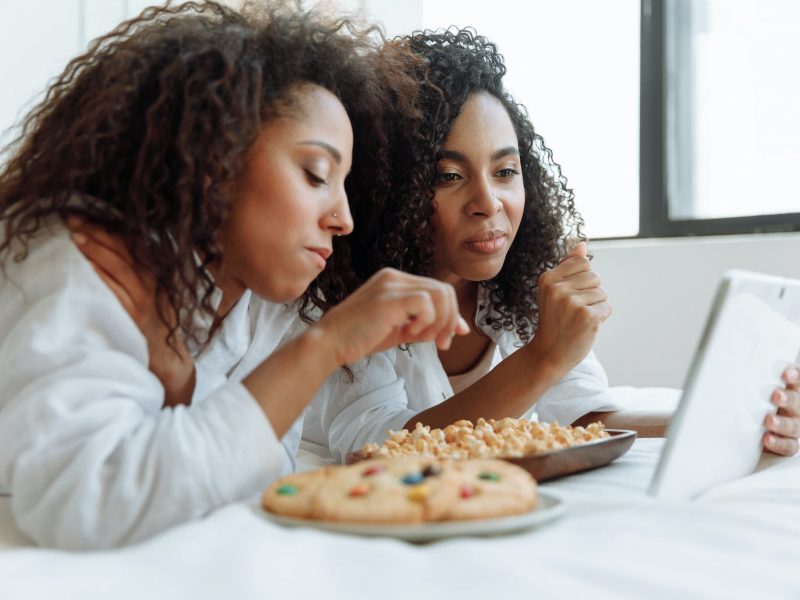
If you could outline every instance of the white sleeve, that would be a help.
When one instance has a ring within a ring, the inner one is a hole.
[[[353,381],[342,368],[329,378],[314,401],[311,409],[317,411],[323,434],[327,434],[329,449],[337,461],[344,462],[348,453],[360,449],[368,442],[381,443],[386,437],[387,430],[400,430],[417,412],[409,409],[404,380],[397,373],[389,351],[364,359],[352,367]]]
[[[241,383],[227,382],[197,406],[162,410],[163,388],[148,370],[146,342],[121,305],[74,246],[63,231],[49,239],[33,241],[28,257],[19,264],[8,258],[0,287],[0,489],[11,493],[11,508],[18,527],[39,544],[70,549],[106,548],[143,539],[177,523],[202,515],[215,507],[256,494],[281,468],[283,449],[265,415]]]
[[[592,351],[588,356],[557,383],[548,390],[524,417],[530,418],[534,413],[542,423],[555,421],[563,425],[570,424],[584,415],[596,411],[607,411],[618,410],[622,408],[613,399],[610,393],[606,373]]]

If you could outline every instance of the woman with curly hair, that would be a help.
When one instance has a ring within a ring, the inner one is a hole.
[[[400,49],[379,50],[368,31],[283,7],[239,12],[210,2],[149,9],[93,44],[87,53],[73,60],[27,120],[0,173],[0,373],[0,492],[11,495],[11,508],[19,528],[39,543],[68,548],[102,548],[138,540],[227,503],[251,496],[292,467],[291,448],[299,440],[300,414],[324,380],[339,367],[400,343],[433,340],[443,349],[467,325],[459,319],[453,291],[433,280],[383,269],[342,303],[329,307],[351,288],[343,275],[317,279],[330,257],[334,237],[349,234],[353,226],[344,182],[356,153],[347,193],[355,197],[367,191],[380,202],[387,181],[373,176],[386,170],[385,105],[414,121],[417,83],[408,74],[411,57]],[[265,300],[287,302],[303,295],[307,304],[327,307],[326,316],[276,350],[290,326]]]
[[[521,417],[583,425],[601,418],[609,427],[635,428],[643,435],[663,435],[668,412],[618,407],[609,394],[607,377],[591,351],[599,326],[612,313],[598,275],[591,270],[581,229],[583,222],[574,207],[573,194],[542,137],[535,131],[525,111],[504,89],[505,64],[495,45],[469,29],[417,33],[394,41],[408,46],[428,64],[417,69],[423,118],[421,127],[393,130],[391,166],[394,193],[377,213],[372,206],[352,205],[357,230],[347,241],[360,280],[386,265],[454,285],[461,315],[471,324],[469,335],[454,339],[449,349],[423,343],[386,351],[332,377],[306,412],[303,438],[330,448],[338,460],[367,443],[383,441],[388,429],[413,428],[417,422],[440,428],[461,419]],[[796,366],[785,372],[786,387],[772,394],[779,414],[767,416],[764,448],[780,454],[795,454],[800,426],[800,372]]]
[[[605,293],[587,258],[581,218],[574,209],[573,195],[544,141],[534,130],[525,111],[504,89],[505,63],[494,45],[469,29],[444,31],[416,33],[393,43],[408,45],[427,65],[416,70],[421,86],[422,124],[415,131],[407,127],[391,134],[394,193],[379,214],[356,203],[351,207],[358,227],[348,241],[358,277],[362,279],[386,265],[453,284],[461,313],[471,324],[470,334],[456,339],[448,349],[422,344],[389,350],[353,367],[353,382],[347,372],[335,374],[306,413],[304,438],[330,447],[338,459],[367,442],[380,440],[387,430],[412,426],[417,422],[439,428],[460,419],[536,416],[541,420],[573,423],[592,412],[618,409],[608,393],[606,375],[590,351],[599,327],[612,313]]]

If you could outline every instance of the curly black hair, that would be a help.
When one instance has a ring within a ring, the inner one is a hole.
[[[482,284],[488,288],[491,305],[484,322],[495,330],[513,330],[523,343],[531,338],[538,323],[538,275],[557,265],[572,239],[586,239],[582,232],[583,220],[575,210],[573,193],[542,137],[534,130],[526,110],[505,91],[502,81],[507,69],[495,45],[471,29],[450,29],[442,31],[424,31],[397,38],[389,44],[406,45],[426,62],[416,66],[415,73],[421,84],[419,102],[423,115],[422,122],[413,126],[401,124],[391,131],[391,182],[393,191],[377,212],[374,206],[353,206],[356,228],[348,243],[352,245],[353,267],[362,280],[381,267],[388,266],[429,277],[434,271],[434,200],[438,158],[443,144],[470,94],[487,92],[499,100],[509,114],[517,135],[525,194],[525,205],[521,225],[500,273]]]
[[[214,283],[207,269],[196,267],[198,255],[206,267],[220,260],[222,253],[217,234],[228,213],[230,184],[243,172],[244,154],[268,120],[292,109],[296,85],[309,82],[326,88],[342,101],[354,128],[355,161],[349,184],[351,193],[387,187],[388,155],[383,113],[391,101],[393,110],[412,121],[417,115],[407,98],[415,99],[417,86],[407,55],[382,49],[381,33],[344,20],[304,11],[289,2],[274,2],[268,7],[247,6],[239,11],[211,1],[150,8],[93,42],[86,53],[73,59],[50,87],[43,101],[26,116],[18,136],[0,155],[0,216],[5,230],[0,243],[0,266],[10,259],[24,261],[31,237],[51,218],[76,214],[121,236],[137,266],[154,277],[158,292],[166,301],[161,317],[170,328],[170,344],[177,331],[200,345],[206,342],[192,326],[192,314],[199,310],[211,314]],[[347,271],[313,282],[304,298],[306,306],[321,305],[340,299],[349,288]]]

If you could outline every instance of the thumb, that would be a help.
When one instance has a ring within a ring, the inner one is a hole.
[[[588,253],[588,246],[585,241],[581,241],[573,247],[565,257],[566,258],[574,256],[586,257]]]

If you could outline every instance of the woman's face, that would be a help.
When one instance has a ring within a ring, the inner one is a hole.
[[[508,113],[498,99],[484,91],[469,96],[443,145],[435,191],[435,242],[436,278],[458,285],[461,281],[481,281],[491,279],[499,273],[521,222],[525,199],[516,133]]]
[[[299,297],[324,268],[332,249],[332,236],[350,234],[353,224],[344,188],[344,182],[351,165],[353,134],[349,119],[342,104],[332,93],[317,85],[305,84],[296,89],[290,110],[269,122],[246,153],[244,174],[236,186],[229,216],[222,229],[223,262],[219,273],[225,282],[220,287],[242,291],[247,288],[263,298],[279,302],[288,301]]]

